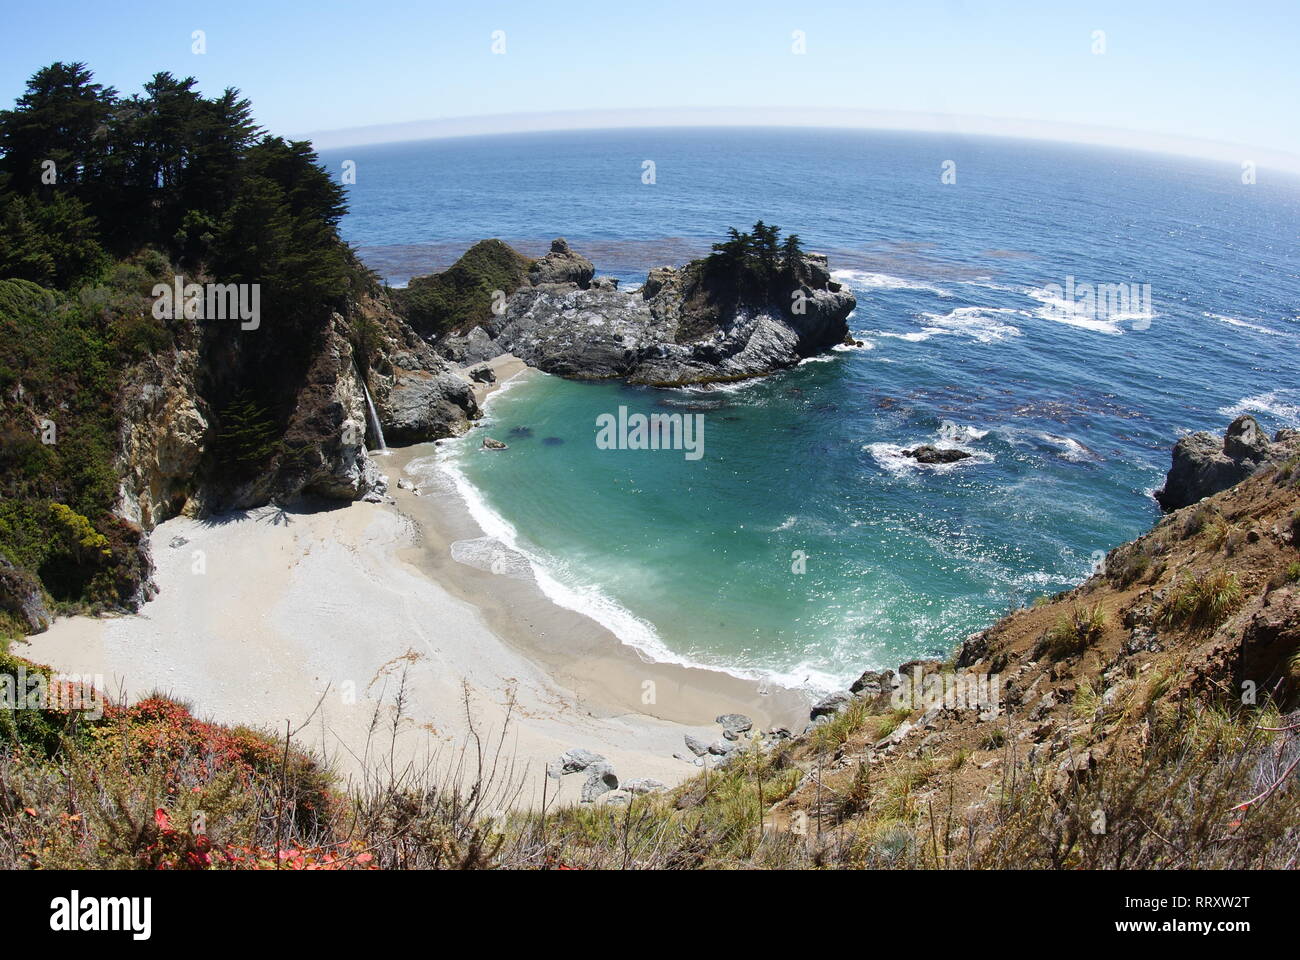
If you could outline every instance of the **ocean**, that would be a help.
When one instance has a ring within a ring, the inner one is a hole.
[[[1300,180],[1263,170],[1248,184],[1237,167],[1159,155],[987,138],[814,129],[644,129],[498,136],[348,148],[321,155],[331,172],[356,164],[342,234],[393,285],[446,265],[476,240],[496,236],[535,256],[557,235],[625,285],[640,283],[649,268],[699,256],[732,225],[745,230],[758,218],[799,234],[806,249],[828,253],[832,271],[859,299],[848,325],[863,346],[838,349],[773,377],[714,389],[657,390],[533,375],[491,399],[487,426],[439,449],[487,533],[525,555],[548,594],[595,616],[648,655],[824,690],[915,656],[941,655],[1007,610],[1081,582],[1104,552],[1149,528],[1172,443],[1187,430],[1221,430],[1239,413],[1252,413],[1270,430],[1300,422]],[[597,417],[631,412],[699,414],[704,426],[703,452],[598,449]],[[1073,311],[1061,303],[1098,284],[1124,284],[1132,302],[1104,311]],[[974,456],[940,467],[919,466],[900,452],[920,442],[961,448]],[[484,434],[509,443],[505,452],[480,452]]]

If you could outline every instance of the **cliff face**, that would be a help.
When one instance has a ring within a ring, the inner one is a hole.
[[[545,372],[581,379],[624,378],[634,383],[664,386],[734,380],[772,373],[843,341],[848,333],[846,319],[857,304],[852,294],[830,279],[825,256],[803,255],[796,269],[753,291],[736,292],[708,272],[705,261],[695,261],[680,268],[663,267],[651,271],[644,286],[633,292],[621,291],[613,278],[595,276],[592,264],[561,239],[529,269],[528,282],[511,291],[491,319],[440,342],[439,349],[463,362],[478,362],[508,351]]]
[[[211,415],[195,384],[199,370],[197,350],[183,347],[146,359],[126,382],[121,400],[121,422],[118,440],[117,467],[119,478],[117,514],[147,529],[167,518],[185,511],[196,491],[196,473],[205,448]]]
[[[382,295],[367,291],[347,305],[347,316],[334,311],[316,330],[293,327],[278,331],[272,320],[262,330],[238,334],[201,330],[174,350],[147,359],[133,371],[124,389],[118,464],[121,477],[118,513],[148,529],[175,514],[245,508],[303,493],[350,501],[383,494],[383,480],[368,452],[379,444],[368,422],[362,369],[369,370],[369,385],[387,440],[400,443],[432,440],[461,433],[478,411],[467,381],[450,373],[447,364],[404,323]],[[221,410],[242,412],[241,398],[251,395],[265,436],[266,457],[247,461],[227,442],[231,424],[222,422]]]

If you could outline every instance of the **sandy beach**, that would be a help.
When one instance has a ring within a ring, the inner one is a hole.
[[[649,662],[593,619],[554,604],[537,585],[521,557],[490,564],[454,560],[484,538],[449,478],[438,479],[432,443],[389,452],[379,463],[389,478],[390,503],[301,503],[285,509],[268,507],[201,520],[177,517],[158,526],[150,536],[159,594],[135,615],[65,618],[14,651],[63,672],[100,675],[109,694],[135,700],[156,690],[189,702],[196,713],[223,723],[270,727],[323,754],[345,779],[359,780],[367,770],[430,768],[444,775],[468,753],[476,756],[475,732],[490,755],[500,741],[502,760],[518,789],[504,794],[503,803],[533,807],[543,799],[577,800],[584,776],[545,777],[545,766],[573,747],[605,755],[623,781],[650,777],[672,786],[700,769],[678,758],[687,732],[710,742],[720,736],[716,715],[744,712],[762,729],[777,724],[801,727],[807,710],[805,695],[708,670]],[[531,373],[504,360],[498,367],[498,383]],[[397,486],[409,464],[415,466],[407,483]]]

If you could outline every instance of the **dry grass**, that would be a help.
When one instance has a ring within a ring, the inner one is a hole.
[[[1068,614],[1062,614],[1043,638],[1043,651],[1055,661],[1080,654],[1100,639],[1107,625],[1107,616],[1099,604],[1090,607],[1074,606]]]
[[[1209,632],[1221,625],[1242,605],[1244,597],[1241,583],[1236,574],[1222,570],[1216,570],[1197,576],[1185,577],[1172,588],[1161,610],[1160,619],[1167,626]]]

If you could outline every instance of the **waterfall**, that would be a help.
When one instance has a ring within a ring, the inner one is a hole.
[[[368,425],[378,444],[378,453],[382,455],[388,452],[383,433],[379,420],[365,381],[364,377],[359,377],[364,393],[367,409]]]

